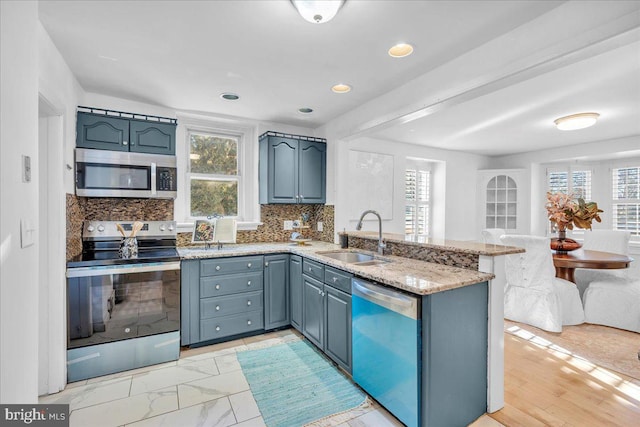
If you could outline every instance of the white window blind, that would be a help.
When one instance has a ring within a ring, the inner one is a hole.
[[[627,231],[631,232],[632,240],[636,241],[640,240],[640,167],[625,167],[623,168],[615,168],[612,172],[612,181],[613,185],[612,194],[613,201],[612,205],[613,229]]]
[[[549,171],[548,176],[548,190],[553,193],[558,192],[569,193],[573,193],[576,198],[582,198],[588,201],[591,200],[591,174],[592,176],[591,170],[573,170],[571,171]],[[571,180],[569,180],[569,176],[571,176]]]
[[[567,194],[571,193],[577,198],[581,198],[587,201],[591,201],[592,193],[592,171],[589,169],[581,168],[579,169],[568,168],[564,169],[547,170],[548,191],[553,193],[562,192]],[[582,234],[582,229],[575,228],[572,234]],[[549,231],[552,232],[553,224],[549,223]]]
[[[426,236],[429,234],[430,206],[430,182],[431,174],[429,170],[407,169],[405,176],[405,196],[406,200],[405,207],[405,235]]]

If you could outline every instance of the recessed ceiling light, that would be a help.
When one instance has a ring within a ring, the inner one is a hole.
[[[351,86],[348,86],[350,85],[340,83],[333,86],[331,89],[334,93],[346,93],[350,91],[351,90]]]
[[[223,93],[219,96],[223,99],[228,100],[238,100],[239,98],[240,97],[236,94],[232,93]]]
[[[587,113],[580,113],[567,116],[556,119],[554,122],[559,130],[576,130],[586,128],[594,125],[599,117],[598,113],[589,112]]]
[[[298,109],[299,112],[304,114],[308,114],[313,112],[313,109],[306,107]]]
[[[413,51],[414,49],[412,45],[405,43],[400,43],[391,47],[388,51],[388,53],[391,57],[398,58],[409,56]]]

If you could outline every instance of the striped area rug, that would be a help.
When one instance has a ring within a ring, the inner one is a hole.
[[[357,407],[365,401],[366,395],[349,380],[308,342],[302,340],[261,349],[238,352],[237,357],[265,422],[268,427],[298,427],[315,420]]]

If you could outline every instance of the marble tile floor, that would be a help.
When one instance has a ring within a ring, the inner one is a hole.
[[[65,390],[56,394],[41,397],[38,403],[62,403],[70,405],[70,427],[129,426],[135,427],[220,426],[255,427],[266,426],[236,357],[236,351],[261,348],[301,339],[301,335],[290,329],[199,348],[182,350],[180,360],[68,384]],[[373,400],[358,408],[310,423],[309,427],[386,427],[403,426],[400,422]],[[471,425],[475,427],[493,427],[502,425],[485,415]]]

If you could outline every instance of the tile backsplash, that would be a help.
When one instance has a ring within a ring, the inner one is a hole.
[[[261,225],[255,230],[238,230],[237,235],[237,243],[278,242],[288,241],[293,231],[301,230],[284,230],[284,221],[300,219],[303,213],[309,214],[308,229],[303,230],[304,237],[334,243],[334,205],[328,205],[272,204],[274,205],[261,205]],[[178,233],[178,246],[191,246],[191,233]],[[317,224],[320,220],[323,224],[323,232],[317,231]]]
[[[66,203],[67,261],[82,252],[82,224],[86,220],[125,221],[151,221],[174,220],[174,201],[162,199],[102,198],[90,198],[67,194]],[[273,205],[261,205],[261,225],[255,230],[238,230],[237,237],[237,243],[276,242],[288,241],[293,230],[283,230],[284,221],[300,219],[303,213],[309,214],[308,229],[303,230],[304,237],[334,243],[334,205],[324,205],[275,204]],[[178,233],[178,246],[187,246],[191,244],[191,233]],[[323,231],[317,231],[317,224],[320,220],[323,224]]]
[[[128,221],[152,221],[173,220],[174,214],[174,201],[169,199],[100,198],[79,197],[72,194],[66,194],[66,204],[67,260],[82,253],[82,225],[85,220]]]

